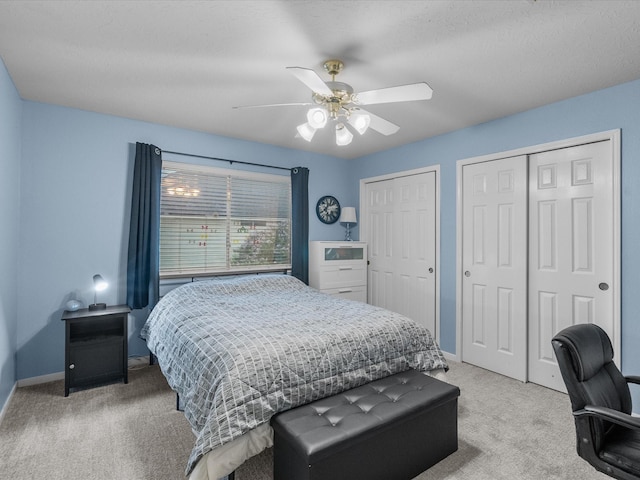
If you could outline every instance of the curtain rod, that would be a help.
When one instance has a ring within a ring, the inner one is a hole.
[[[263,164],[242,161],[226,159],[214,157],[198,155],[172,151],[166,150],[162,150],[162,152],[170,154],[206,159],[220,161],[228,162],[232,165],[234,163],[263,167],[290,171],[294,169],[291,168],[282,167]]]

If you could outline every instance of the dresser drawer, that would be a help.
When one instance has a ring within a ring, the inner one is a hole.
[[[345,264],[356,265],[364,263],[366,264],[367,256],[366,244],[363,242],[333,242],[317,241],[310,244],[310,263],[317,267],[329,266],[333,264]]]
[[[360,301],[366,303],[367,298],[366,286],[362,285],[360,286],[346,287],[342,288],[324,289],[322,291],[323,293],[327,293],[333,296],[346,299]]]
[[[364,265],[358,265],[354,266],[348,265],[331,265],[333,266],[320,267],[316,273],[318,274],[312,283],[314,287],[322,290],[332,288],[336,288],[366,285],[367,276],[367,272]]]

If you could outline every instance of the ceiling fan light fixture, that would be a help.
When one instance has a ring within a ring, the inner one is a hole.
[[[336,126],[336,144],[339,146],[344,146],[350,144],[353,138],[353,134],[349,131],[343,123],[338,123]]]
[[[317,108],[312,108],[308,111],[307,116],[308,124],[312,127],[316,129],[322,128],[326,125],[328,118],[327,112],[324,108],[316,107]]]
[[[316,131],[317,130],[308,123],[305,123],[298,126],[297,125],[297,130],[300,136],[304,139],[309,142],[311,141]]]
[[[361,135],[365,133],[369,127],[371,120],[370,116],[368,114],[355,112],[357,113],[352,113],[348,121],[351,126]]]
[[[383,88],[356,93],[351,85],[335,80],[344,67],[343,61],[334,59],[324,62],[324,69],[333,78],[325,82],[313,69],[291,66],[286,69],[311,90],[311,103],[283,103],[263,105],[252,105],[233,108],[246,108],[296,106],[312,106],[307,112],[307,122],[297,127],[298,136],[311,143],[317,129],[325,128],[330,118],[336,124],[336,143],[341,146],[349,145],[353,138],[352,129],[363,135],[370,129],[386,136],[396,133],[401,127],[359,107],[361,106],[410,101],[427,100],[432,97],[433,91],[425,82]]]

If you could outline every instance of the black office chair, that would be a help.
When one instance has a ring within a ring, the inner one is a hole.
[[[624,377],[613,362],[613,349],[609,338],[604,330],[594,324],[582,324],[569,327],[563,330],[551,340],[570,399],[576,427],[578,455],[598,470],[612,477],[620,479],[640,479],[640,418],[631,416],[632,402],[628,383],[640,384],[640,376]]]

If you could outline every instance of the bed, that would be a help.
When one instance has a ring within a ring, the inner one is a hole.
[[[272,445],[272,432],[268,422],[274,414],[411,368],[428,373],[447,371],[446,361],[429,331],[403,316],[365,303],[336,298],[309,287],[294,277],[281,274],[222,278],[185,284],[167,293],[152,311],[141,333],[172,389],[177,392],[196,439],[185,471],[191,480],[214,479],[221,478],[232,472],[247,459]]]

